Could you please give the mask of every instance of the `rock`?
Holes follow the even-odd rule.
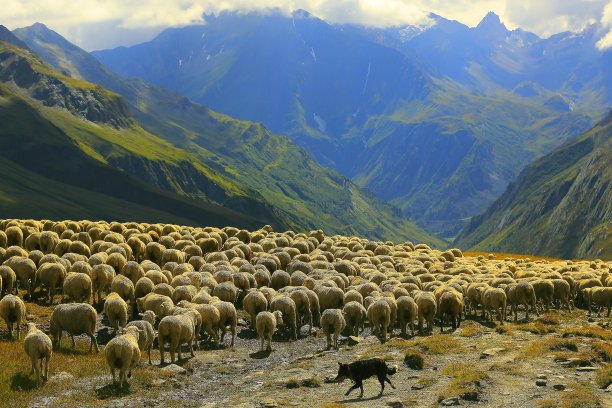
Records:
[[[349,336],[347,340],[347,344],[350,346],[353,346],[358,344],[362,342],[363,340],[363,338],[358,336]]]
[[[425,384],[420,383],[416,383],[411,386],[411,389],[416,390],[420,390],[425,388]]]
[[[450,406],[459,405],[459,397],[451,397],[453,398],[448,398],[441,401],[441,405],[444,406]]]
[[[168,373],[173,375],[182,374],[186,374],[187,370],[175,364],[171,364],[161,369],[164,373]]]
[[[398,399],[391,399],[386,401],[386,405],[392,408],[400,408],[404,407],[404,405],[402,401]]]
[[[555,390],[562,391],[566,389],[566,386],[563,384],[554,384],[553,387]]]
[[[29,314],[27,315],[26,316],[26,320],[31,321],[33,321],[35,319],[35,315]]]
[[[485,350],[481,353],[480,358],[483,359],[489,357],[494,356],[500,352],[504,350],[504,348],[492,348]]]
[[[538,374],[536,378],[539,379],[547,380],[545,379],[547,379],[547,375],[543,374]]]
[[[49,382],[54,383],[52,382],[57,382],[70,381],[74,379],[74,375],[71,374],[67,372],[62,371],[57,373],[49,378]]]
[[[237,321],[237,325],[239,326],[246,327],[248,325],[246,321],[244,319],[240,318]]]
[[[537,386],[541,386],[542,387],[547,385],[547,381],[543,379],[539,379],[535,381]]]
[[[610,384],[605,390],[605,392],[609,392],[608,393],[612,392],[612,384]]]
[[[479,399],[479,395],[477,391],[472,390],[464,393],[460,395],[461,399],[468,401],[478,401]]]
[[[154,386],[160,386],[166,383],[166,380],[160,379],[156,379],[151,382],[151,384]]]
[[[582,367],[578,367],[577,366],[576,371],[585,372],[596,371],[597,369],[597,367],[588,366],[584,366]]]
[[[276,401],[269,399],[268,400],[264,400],[262,403],[262,406],[266,408],[273,408],[278,406],[278,404]]]
[[[595,319],[591,317],[590,316],[587,320],[587,321],[593,323],[591,322],[595,322]]]

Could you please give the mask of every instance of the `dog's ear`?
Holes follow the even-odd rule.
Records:
[[[339,364],[337,365],[342,366],[342,363],[340,362],[337,363]]]

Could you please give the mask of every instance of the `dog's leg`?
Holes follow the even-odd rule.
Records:
[[[394,389],[396,388],[391,382],[389,378],[386,375],[385,377],[385,381],[388,382],[390,386]]]
[[[348,396],[351,392],[359,387],[359,383],[355,383],[352,387],[350,387],[348,391],[345,394],[345,396]]]
[[[358,384],[360,388],[360,394],[359,398],[362,398],[363,396],[364,390],[363,386],[363,382],[361,381],[360,380]]]

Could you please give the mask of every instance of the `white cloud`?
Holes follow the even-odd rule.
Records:
[[[288,13],[299,8],[307,10],[315,15],[334,23],[345,23],[349,22],[377,26],[384,26],[415,23],[425,21],[427,12],[431,11],[447,18],[457,20],[474,27],[488,11],[495,11],[509,28],[520,27],[544,36],[567,30],[580,30],[588,24],[600,20],[612,26],[612,3],[608,0],[78,0],[4,0],[0,12],[0,23],[12,28],[26,26],[38,21],[44,23],[87,49],[113,46],[142,40],[143,36],[158,32],[164,27],[190,24],[201,21],[202,14],[227,10],[259,10],[269,8],[277,8]]]
[[[597,48],[602,51],[607,49],[612,48],[612,0],[606,6],[603,11],[601,20],[601,24],[609,30],[606,35],[603,36],[596,44]]]

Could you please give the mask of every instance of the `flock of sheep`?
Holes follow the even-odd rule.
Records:
[[[145,350],[151,365],[151,351],[156,333],[163,365],[167,346],[171,362],[182,358],[181,346],[187,345],[192,356],[200,340],[223,344],[226,333],[231,333],[230,346],[234,346],[238,317],[237,308],[245,310],[260,342],[260,351],[271,350],[272,334],[280,327],[296,341],[301,328],[307,325],[309,334],[317,325],[325,334],[328,348],[337,347],[340,332],[358,335],[368,324],[373,334],[385,341],[397,327],[405,337],[408,326],[414,336],[416,321],[420,332],[433,330],[436,316],[442,332],[445,324],[458,327],[464,315],[481,312],[483,317],[504,324],[508,306],[516,319],[520,307],[528,320],[530,311],[536,314],[555,306],[570,310],[576,302],[588,308],[606,308],[609,317],[612,304],[612,279],[609,261],[542,261],[465,257],[459,249],[433,250],[424,244],[377,242],[355,237],[327,236],[320,230],[307,233],[275,232],[268,226],[253,232],[233,228],[199,228],[158,224],[75,221],[0,220],[0,226],[0,317],[5,321],[12,337],[26,321],[26,305],[17,293],[32,302],[42,296],[52,305],[57,301],[56,290],[60,289],[63,301],[52,309],[47,335],[30,322],[23,346],[31,361],[37,380],[46,379],[53,345],[59,345],[64,331],[71,336],[73,348],[75,335],[87,335],[91,341],[90,352],[99,350],[96,338],[97,310],[92,304],[100,307],[115,335],[103,350],[114,381],[123,386]]]

